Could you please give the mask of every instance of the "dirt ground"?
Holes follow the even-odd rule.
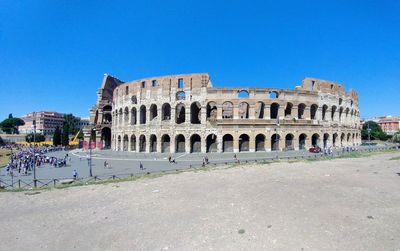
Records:
[[[400,160],[391,160],[391,158],[400,156],[400,152],[363,158],[291,163],[257,164],[221,170],[190,172],[151,179],[102,185],[95,185],[56,190],[42,191],[38,194],[23,192],[0,193],[0,224],[2,228],[0,250],[271,250],[400,250]]]

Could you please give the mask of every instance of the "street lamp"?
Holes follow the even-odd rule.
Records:
[[[37,187],[36,172],[36,158],[35,149],[36,133],[36,112],[33,112],[33,167],[34,181],[34,185],[35,189]]]
[[[93,128],[92,127],[90,136],[89,141],[89,176],[91,177],[93,176],[92,171],[92,146],[91,148],[92,138],[93,132],[96,132],[96,128]]]

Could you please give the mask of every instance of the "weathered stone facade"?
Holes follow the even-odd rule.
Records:
[[[270,88],[213,88],[208,74],[186,74],[142,79],[131,82],[123,82],[113,77],[106,75],[99,91],[97,105],[91,109],[91,121],[93,125],[85,129],[85,139],[88,141],[92,131],[92,139],[96,138],[97,148],[108,147],[117,151],[152,152],[174,153],[179,152],[224,152],[290,150],[306,149],[313,146],[327,147],[332,146],[353,146],[361,143],[360,124],[357,92],[351,90],[347,93],[341,84],[306,77],[295,90]]]

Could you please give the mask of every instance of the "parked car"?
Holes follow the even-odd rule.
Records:
[[[309,149],[309,152],[316,153],[320,153],[322,149],[319,147],[313,147]]]

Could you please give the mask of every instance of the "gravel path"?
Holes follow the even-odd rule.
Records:
[[[270,250],[400,250],[400,160],[389,160],[400,153],[380,155],[364,158],[309,162],[262,164],[247,165],[223,170],[189,172],[146,180],[45,191],[36,194],[32,192],[0,193],[0,223],[2,227],[0,238],[0,250]]]

